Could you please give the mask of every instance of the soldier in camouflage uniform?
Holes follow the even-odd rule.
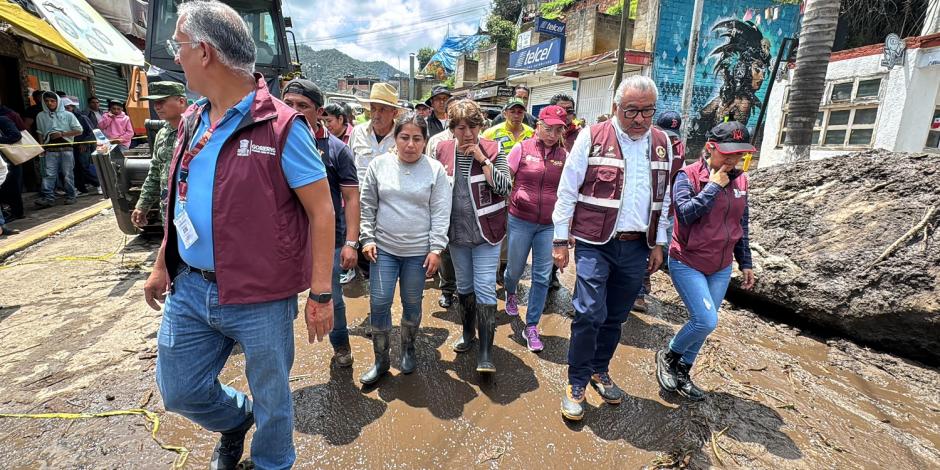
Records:
[[[141,227],[148,224],[147,214],[153,205],[159,200],[161,219],[165,218],[166,208],[166,199],[164,195],[167,188],[167,181],[169,165],[172,158],[177,136],[177,129],[183,113],[186,109],[187,103],[183,84],[174,82],[165,81],[150,83],[149,88],[149,94],[144,99],[151,101],[154,110],[160,119],[164,120],[166,124],[157,134],[154,140],[151,165],[135,209],[132,214],[132,221],[136,226]]]

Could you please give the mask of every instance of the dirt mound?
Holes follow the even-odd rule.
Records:
[[[777,166],[753,172],[750,198],[751,244],[759,282],[752,293],[734,292],[742,300],[768,302],[801,321],[871,345],[933,364],[940,364],[940,242],[934,230],[940,226],[940,155],[894,153],[875,150],[833,158]]]

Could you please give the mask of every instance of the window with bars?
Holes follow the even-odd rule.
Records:
[[[882,77],[865,77],[828,83],[813,130],[812,145],[817,147],[839,149],[870,148],[873,142],[878,114],[882,83]],[[789,89],[785,97],[784,115],[778,140],[778,146],[782,146],[786,137],[789,115],[787,111],[789,100]],[[940,129],[938,129],[938,139],[940,139]]]

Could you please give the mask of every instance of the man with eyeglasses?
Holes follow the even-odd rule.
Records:
[[[651,126],[658,95],[656,84],[648,77],[637,75],[628,77],[617,88],[612,108],[613,119],[591,126],[579,134],[566,161],[557,192],[558,197],[553,214],[554,231],[553,256],[555,264],[562,270],[569,266],[569,247],[575,247],[576,284],[573,302],[575,317],[572,322],[568,355],[568,386],[562,399],[562,414],[565,419],[577,421],[582,419],[586,386],[590,384],[606,403],[616,405],[623,401],[624,393],[609,375],[609,364],[620,339],[622,325],[634,302],[646,273],[655,271],[662,263],[668,220],[660,214],[670,204],[669,186],[672,176],[681,167],[681,160],[674,160],[669,139],[663,131]]]
[[[194,0],[180,3],[176,28],[168,48],[184,71],[188,89],[203,96],[184,115],[169,170],[165,236],[151,274],[144,287],[146,302],[157,311],[165,300],[158,340],[156,378],[165,409],[179,414],[211,432],[222,433],[208,464],[211,469],[235,469],[242,457],[246,433],[258,423],[252,438],[251,459],[258,469],[291,468],[296,456],[293,441],[293,405],[289,377],[294,358],[294,321],[298,312],[298,294],[310,289],[304,308],[309,342],[324,339],[333,324],[331,283],[334,255],[334,211],[325,169],[309,126],[297,112],[270,94],[263,76],[254,72],[256,53],[249,26],[232,7],[216,1]],[[237,342],[242,350],[251,396],[219,381],[218,376]]]
[[[558,105],[566,111],[566,126],[564,140],[565,147],[569,152],[573,147],[574,143],[578,135],[582,129],[582,123],[576,119],[576,105],[574,99],[565,94],[556,94],[550,100],[550,105]]]

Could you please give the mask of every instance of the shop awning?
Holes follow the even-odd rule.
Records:
[[[0,0],[0,20],[10,24],[12,28],[11,32],[15,35],[35,43],[52,48],[79,59],[85,62],[89,62],[89,58],[79,50],[48,23],[34,16],[18,5],[5,0]]]
[[[88,58],[97,61],[140,66],[144,65],[143,53],[128,40],[84,0],[41,0],[33,3],[47,21]]]

